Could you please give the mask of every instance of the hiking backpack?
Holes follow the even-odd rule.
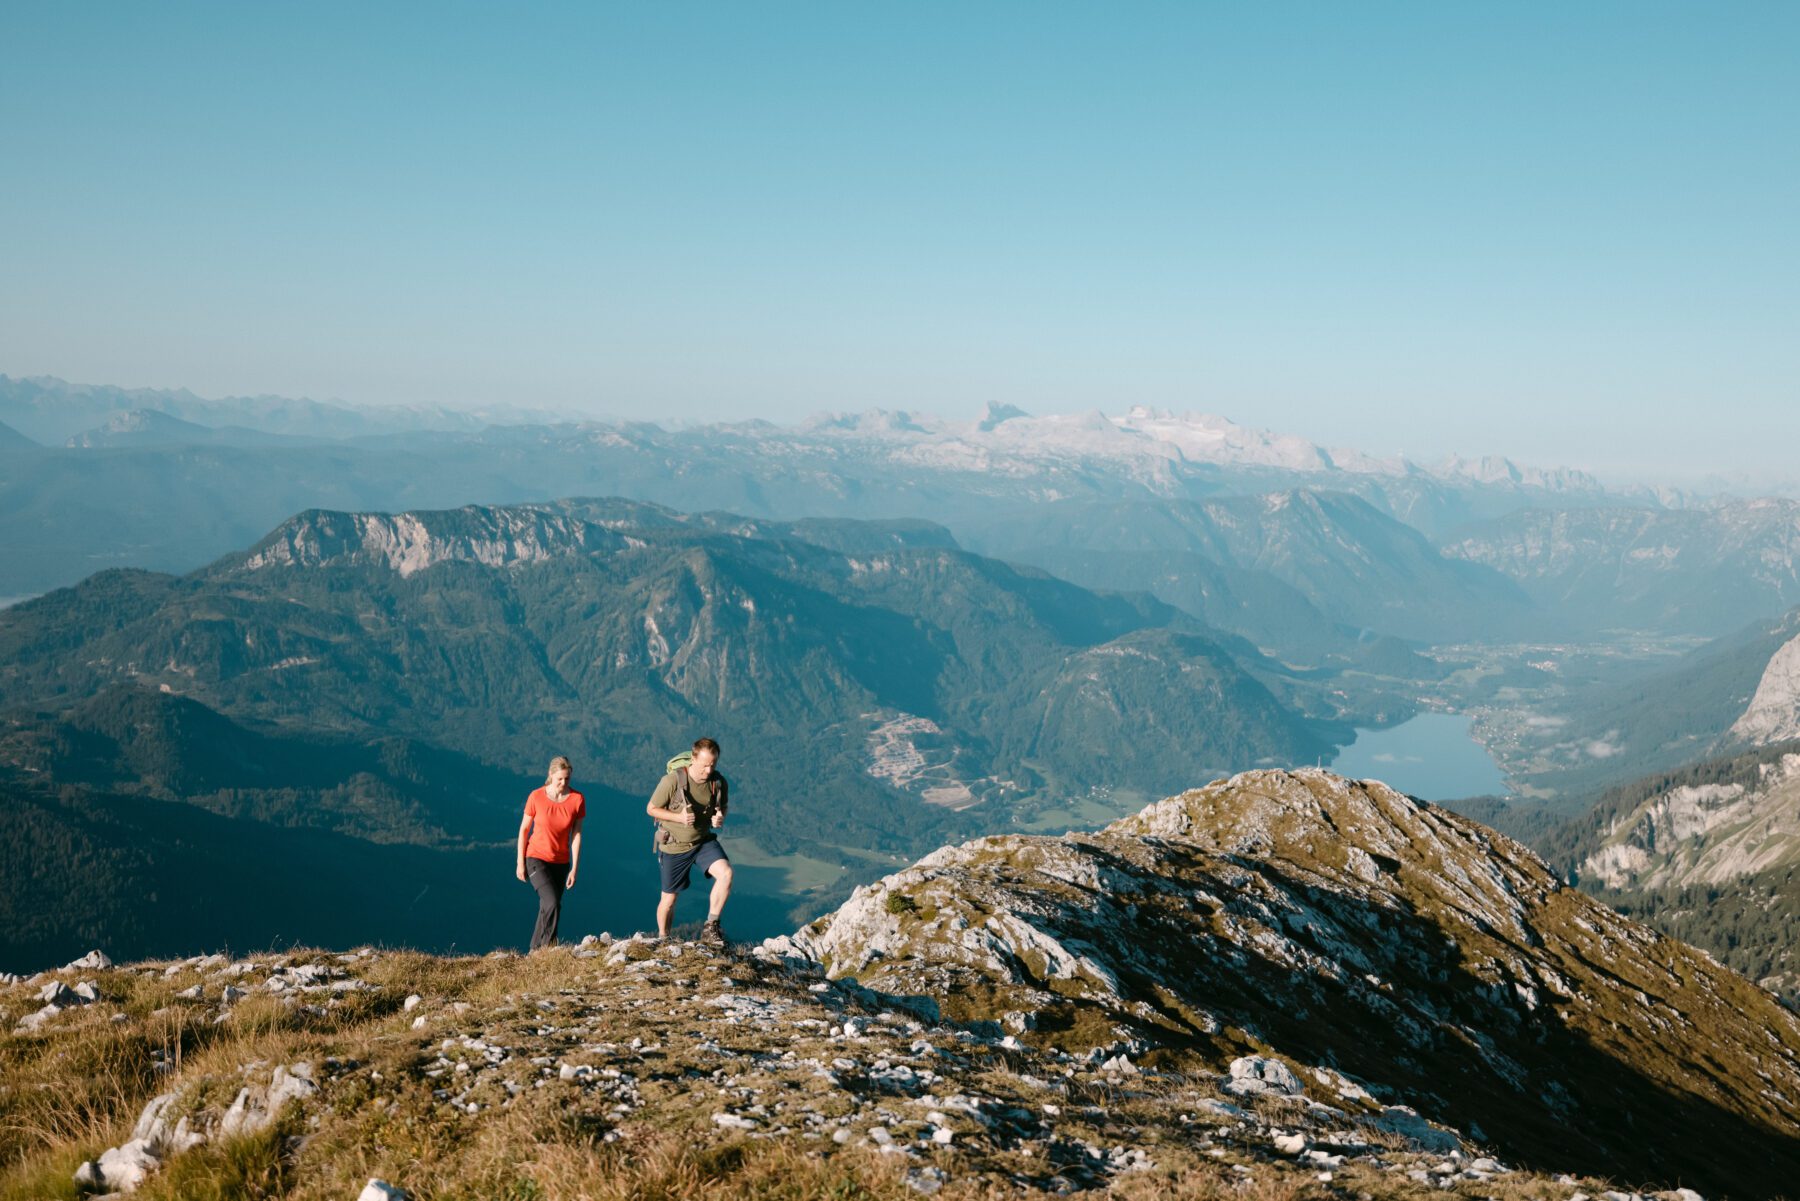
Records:
[[[681,751],[668,760],[665,766],[665,774],[679,773],[677,784],[677,794],[686,809],[692,809],[693,803],[689,788],[690,783],[685,770],[692,760],[692,751]],[[728,803],[729,786],[724,776],[715,770],[714,777],[719,782],[718,795],[719,807],[723,810]],[[661,838],[663,831],[656,820],[652,817],[652,856],[661,852]]]

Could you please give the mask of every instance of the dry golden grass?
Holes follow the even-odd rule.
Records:
[[[940,1090],[1002,1098],[1030,1109],[1054,1100],[1057,1142],[1027,1145],[962,1122],[953,1147],[929,1147],[914,1157],[876,1154],[861,1134],[880,1121],[906,1142],[929,1128],[904,1097],[839,1086],[780,1065],[784,1049],[821,1061],[906,1054],[912,1035],[883,1027],[856,1045],[832,1042],[823,1030],[728,1024],[696,998],[728,991],[764,996],[822,1020],[836,1020],[800,980],[738,958],[695,952],[636,970],[560,950],[535,955],[452,959],[396,951],[342,965],[375,988],[334,996],[324,1013],[254,990],[216,1023],[218,977],[123,970],[98,973],[104,1001],[58,1017],[41,1035],[0,1036],[0,1201],[77,1196],[71,1177],[80,1162],[124,1141],[148,1098],[176,1088],[181,1110],[223,1110],[247,1080],[266,1079],[273,1065],[306,1060],[319,1070],[322,1091],[255,1136],[215,1141],[174,1158],[134,1195],[144,1201],[240,1198],[348,1201],[374,1176],[402,1185],[416,1201],[673,1201],[707,1197],[778,1201],[913,1201],[905,1173],[934,1165],[945,1173],[942,1201],[979,1201],[1053,1193],[1065,1173],[1123,1201],[1321,1201],[1328,1197],[1493,1197],[1508,1201],[1565,1201],[1570,1190],[1533,1176],[1438,1192],[1374,1167],[1347,1167],[1332,1181],[1223,1129],[1229,1120],[1200,1109],[1211,1082],[1172,1074],[1121,1081],[1086,1074],[1066,1082],[1037,1054],[955,1042],[955,1058],[930,1061],[953,1078]],[[530,1064],[531,1056],[629,1070],[642,1088],[637,1107],[621,1116],[610,1093],[570,1085]],[[434,1063],[466,1054],[443,1040],[476,1033],[511,1050],[505,1071],[429,1077]],[[794,1133],[766,1139],[716,1127],[711,1116],[750,1088],[770,1106],[761,1129],[791,1125]],[[1155,1168],[1105,1177],[1071,1148],[1083,1143],[1147,1148]],[[1268,1098],[1238,1103],[1274,1127],[1300,1123],[1304,1105]],[[332,953],[295,951],[258,962],[336,964]],[[452,1107],[437,1090],[455,1080],[480,1110]],[[0,992],[0,1006],[15,1014],[30,1009],[23,985]],[[845,1119],[857,1135],[845,1145],[825,1137]],[[1404,1140],[1369,1130],[1370,1145],[1385,1152]],[[197,1004],[174,995],[199,981],[207,998]],[[729,1057],[704,1048],[713,1038],[732,1049]],[[1020,1076],[1056,1081],[1054,1095]],[[425,999],[414,1013],[401,1010],[412,993]],[[500,1077],[526,1087],[510,1097]]]

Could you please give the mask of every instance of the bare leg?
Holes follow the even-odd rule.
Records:
[[[709,920],[718,920],[729,897],[733,877],[731,865],[728,861],[721,860],[710,867],[707,873],[714,881],[711,891],[709,903]]]
[[[658,935],[662,937],[669,936],[672,917],[677,897],[677,893],[663,892],[660,896],[656,914]]]

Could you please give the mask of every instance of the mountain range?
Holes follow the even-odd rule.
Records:
[[[1165,790],[1170,776],[1321,757],[1350,733],[1331,713],[1303,711],[1320,698],[1252,649],[1145,595],[1102,594],[960,550],[944,530],[916,523],[766,523],[722,514],[691,516],[622,500],[386,515],[312,511],[288,521],[256,545],[184,578],[115,570],[0,613],[0,690],[22,707],[4,755],[14,778],[44,787],[131,792],[266,825],[319,826],[369,843],[409,829],[406,841],[437,847],[502,844],[533,773],[553,753],[570,753],[586,786],[615,799],[604,843],[637,846],[641,804],[667,756],[704,732],[722,740],[746,834],[764,852],[826,866],[825,892],[795,895],[779,877],[762,886],[788,906],[819,904],[894,855],[917,855],[951,838],[1047,817],[1101,789],[1120,802]],[[483,771],[448,771],[461,784],[434,802],[424,780],[395,789],[367,765],[392,738],[446,764],[468,755]],[[319,774],[303,771],[308,742],[322,749]],[[161,734],[124,740],[115,732],[143,724]]]
[[[0,376],[0,419],[41,445],[62,445],[135,414],[149,413],[205,431],[244,436],[282,435],[311,440],[332,440],[425,430],[474,430],[496,422],[549,419],[549,412],[506,406],[470,411],[434,406],[362,406],[274,396],[203,398],[186,389],[131,388],[75,383],[48,376],[16,377]]]
[[[1037,417],[1000,405],[972,423],[897,411],[675,429],[514,411],[366,410],[280,398],[230,399],[0,379],[0,594],[46,593],[0,611],[0,966],[53,964],[100,940],[121,956],[381,940],[445,951],[520,941],[531,900],[509,871],[520,802],[551,753],[570,753],[594,814],[569,921],[625,931],[646,923],[655,888],[642,803],[668,755],[705,733],[721,739],[733,788],[737,937],[778,934],[757,960],[911,1021],[1051,1062],[1183,1078],[1285,1059],[1361,1122],[1413,1105],[1430,1120],[1405,1129],[1548,1169],[1564,1155],[1609,1174],[1767,1196],[1793,1173],[1800,1028],[1765,990],[1800,993],[1800,507],[1783,500],[1718,501],[1608,490],[1588,476],[1482,459],[1419,467],[1188,413]],[[1326,761],[1356,734],[1430,708],[1472,714],[1511,791],[1463,807],[1532,837],[1550,865],[1500,834],[1384,787],[1292,765]],[[1625,913],[1705,948],[1721,963],[1621,917]],[[665,960],[625,949],[609,967]]]
[[[0,594],[44,590],[110,565],[186,571],[249,541],[295,512],[311,507],[434,508],[598,494],[624,495],[687,510],[718,508],[763,517],[932,518],[965,536],[964,524],[1050,501],[1175,501],[1303,490],[1348,492],[1431,536],[1530,504],[1585,505],[1619,500],[1579,473],[1533,471],[1506,464],[1450,463],[1435,471],[1322,447],[1203,415],[1176,417],[1140,409],[1123,416],[1034,417],[996,408],[982,422],[960,423],[889,412],[824,418],[793,428],[753,422],[668,430],[645,423],[550,421],[542,414],[360,409],[270,398],[206,401],[193,396],[0,377],[0,421],[59,449],[19,447],[0,466],[0,532],[29,552],[0,567]],[[64,513],[79,493],[78,522]]]
[[[1341,654],[1367,635],[1401,637],[1416,643],[1498,640],[1525,635],[1534,625],[1526,595],[1510,580],[1486,566],[1444,557],[1417,531],[1350,493],[1296,490],[1194,501],[1059,502],[963,520],[960,535],[975,549],[1012,561],[1029,563],[1088,586],[1137,587],[1270,648],[1305,655]]]
[[[1000,405],[973,423],[889,411],[820,417],[791,428],[755,421],[671,429],[640,422],[581,421],[525,410],[364,409],[276,398],[205,400],[189,394],[0,377],[0,419],[27,438],[0,445],[0,538],[18,550],[0,565],[0,596],[39,593],[112,565],[185,572],[249,542],[296,512],[315,507],[394,511],[608,494],[693,510],[719,509],[765,518],[935,519],[971,548],[1077,574],[1085,584],[1113,569],[1212,623],[1309,662],[1341,645],[1339,625],[1423,641],[1513,641],[1623,628],[1715,635],[1799,603],[1791,502],[1732,502],[1701,508],[1680,493],[1609,489],[1578,471],[1529,469],[1502,459],[1450,460],[1431,467],[1318,445],[1211,416],[1146,410],[1037,417]],[[1298,535],[1281,497],[1313,497],[1315,530]],[[1122,522],[1135,557],[1107,558]],[[1308,584],[1333,577],[1355,589]],[[1045,505],[1062,515],[1047,528]]]
[[[1496,569],[1515,581],[1533,601],[1581,632],[1622,628],[1717,636],[1800,604],[1800,502],[1776,497],[1673,510],[1607,507],[1522,510],[1485,522],[1445,541],[1445,554]]]

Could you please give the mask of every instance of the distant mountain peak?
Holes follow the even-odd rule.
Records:
[[[989,400],[986,406],[984,416],[977,426],[980,431],[987,432],[1008,420],[1031,417],[1029,413],[1014,405]]]
[[[1468,480],[1479,483],[1551,490],[1601,493],[1605,488],[1593,475],[1571,468],[1545,468],[1523,467],[1505,456],[1489,455],[1471,459],[1451,454],[1434,470],[1440,478]]]
[[[1800,635],[1783,644],[1770,659],[1747,708],[1730,729],[1728,736],[1735,740],[1759,746],[1800,739]]]
[[[0,450],[12,449],[16,450],[38,448],[42,445],[4,422],[0,422]]]

